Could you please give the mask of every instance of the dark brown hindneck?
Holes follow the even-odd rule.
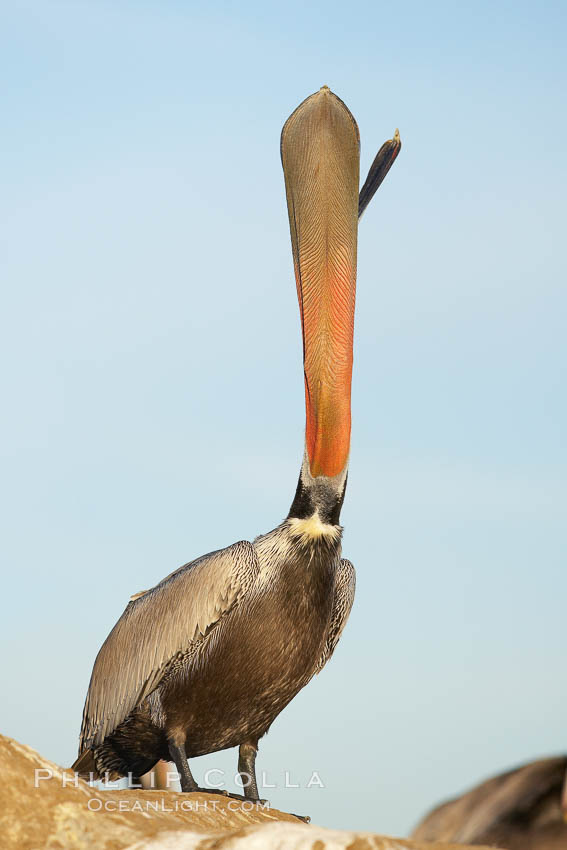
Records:
[[[332,478],[324,476],[313,477],[310,472],[307,456],[305,456],[299,478],[295,495],[287,519],[308,519],[317,515],[321,523],[334,526],[339,526],[340,514],[344,499],[348,474],[347,467],[340,474]]]

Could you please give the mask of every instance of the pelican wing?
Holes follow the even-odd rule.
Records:
[[[342,559],[339,563],[335,579],[334,599],[328,633],[322,656],[319,661],[315,672],[319,673],[333,654],[349,617],[354,600],[356,584],[356,575],[354,566],[348,559]]]
[[[136,597],[128,605],[101,648],[95,661],[83,714],[79,753],[99,744],[159,685],[169,666],[203,636],[234,606],[241,600],[251,586],[258,572],[257,556],[251,542],[241,541],[225,549],[210,553],[178,569],[153,588]]]

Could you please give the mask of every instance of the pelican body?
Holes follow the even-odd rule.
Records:
[[[358,220],[401,148],[398,133],[381,147],[359,197],[359,136],[356,122],[343,102],[325,86],[298,107],[283,126],[281,148],[303,340],[306,410],[305,450],[297,490],[287,518],[274,529],[251,542],[241,541],[188,563],[145,592],[134,596],[104,643],[95,661],[84,709],[78,758],[73,767],[82,775],[97,778],[144,774],[160,759],[175,762],[184,792],[197,790],[187,759],[239,745],[238,765],[247,799],[258,800],[255,765],[258,742],[280,712],[329,660],[346,623],[354,600],[355,574],[352,564],[341,557],[340,513],[346,487],[351,421],[350,409]]]

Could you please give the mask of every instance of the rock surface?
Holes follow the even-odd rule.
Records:
[[[567,757],[562,756],[535,761],[489,779],[461,796],[438,807],[428,814],[411,834],[416,840],[467,842],[471,844],[497,844],[507,850],[567,850]]]
[[[3,850],[84,850],[95,847],[100,850],[224,850],[319,850],[427,850],[432,844],[348,831],[336,831],[304,824],[292,815],[259,807],[214,794],[182,794],[168,791],[116,790],[101,791],[74,777],[73,773],[44,759],[32,749],[0,735],[0,762],[2,773],[0,805],[0,845]],[[439,850],[455,850],[456,845],[434,845]]]

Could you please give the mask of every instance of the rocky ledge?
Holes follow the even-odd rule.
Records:
[[[337,831],[303,823],[292,815],[214,794],[182,794],[168,791],[116,790],[101,791],[74,777],[73,773],[49,762],[32,749],[0,735],[0,763],[2,772],[0,828],[2,850],[84,850],[95,847],[99,850],[222,850],[268,850],[272,848],[280,850],[416,850],[455,850],[466,845],[428,843],[350,831]]]

